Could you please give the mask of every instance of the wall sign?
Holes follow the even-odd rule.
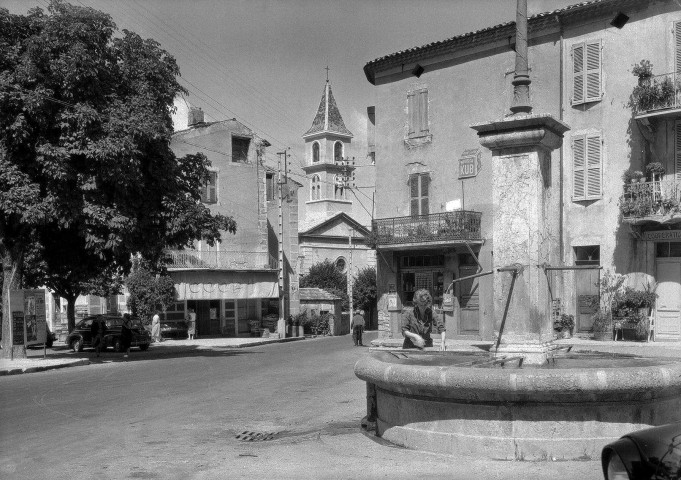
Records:
[[[454,310],[454,295],[450,293],[444,293],[443,295],[442,306],[442,310],[448,312],[453,312]]]
[[[460,179],[476,177],[481,169],[481,149],[477,148],[472,149],[468,149],[463,152],[459,160],[459,173],[458,178]]]
[[[660,231],[648,231],[643,233],[643,239],[649,241],[668,241],[681,242],[681,230],[664,230]]]
[[[388,294],[387,299],[387,306],[389,311],[398,311],[402,309],[399,306],[397,295],[398,294],[394,293],[392,294]]]

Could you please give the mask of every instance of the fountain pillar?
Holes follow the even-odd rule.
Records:
[[[561,145],[563,135],[570,127],[548,115],[513,115],[507,119],[473,125],[483,146],[492,150],[493,243],[494,273],[494,296],[495,330],[499,332],[499,341],[495,347],[496,354],[523,355],[527,364],[540,364],[546,361],[553,337],[548,279],[540,265],[553,262],[559,257],[558,224],[559,189],[552,180],[552,152]]]

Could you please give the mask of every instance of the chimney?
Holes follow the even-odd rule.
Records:
[[[204,122],[204,113],[201,108],[190,106],[188,117],[188,128],[194,125],[199,124]]]

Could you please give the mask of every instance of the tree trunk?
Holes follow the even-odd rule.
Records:
[[[3,275],[2,298],[2,339],[1,343],[2,349],[0,356],[3,358],[26,358],[26,350],[25,345],[13,345],[13,332],[11,332],[11,307],[9,301],[10,291],[19,289],[21,284],[21,278],[22,256],[20,252],[9,249],[5,249],[2,253]]]
[[[70,295],[64,297],[67,301],[67,328],[70,333],[75,327],[75,302],[77,298],[77,295]]]

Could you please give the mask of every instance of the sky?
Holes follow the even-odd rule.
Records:
[[[375,88],[366,79],[362,68],[367,62],[395,52],[501,23],[515,20],[516,0],[174,0],[69,0],[72,4],[92,7],[110,14],[119,28],[135,31],[143,37],[154,39],[177,59],[181,73],[181,84],[189,90],[188,102],[203,109],[208,121],[236,118],[273,144],[268,150],[267,163],[276,167],[276,153],[289,149],[294,173],[303,174],[299,167],[305,162],[303,134],[311,125],[321,99],[327,74],[338,106],[346,125],[354,135],[351,148],[346,153],[355,158],[358,165],[366,164],[366,107],[374,104]],[[580,0],[528,0],[529,15],[575,4]],[[0,5],[19,15],[36,6],[46,7],[48,0],[0,0]]]

